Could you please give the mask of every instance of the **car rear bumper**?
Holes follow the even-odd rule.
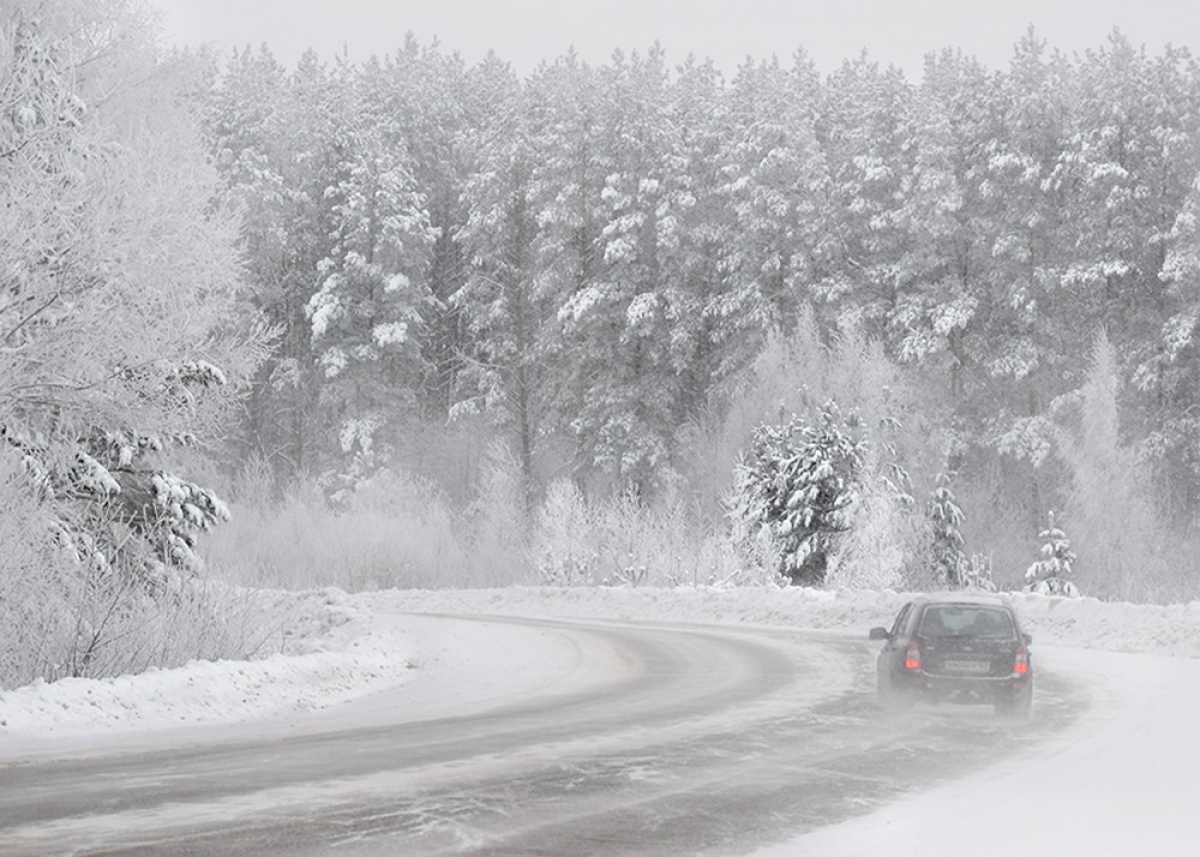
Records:
[[[1004,676],[952,676],[932,674],[922,670],[906,674],[901,685],[910,692],[938,701],[972,702],[991,703],[1001,699],[1019,696],[1032,687],[1032,675],[1014,673]]]

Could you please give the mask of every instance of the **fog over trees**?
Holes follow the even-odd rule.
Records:
[[[1198,507],[1195,396],[1197,107],[1200,83],[1194,61],[1182,50],[1149,56],[1117,34],[1083,57],[1062,57],[1031,32],[1016,45],[1010,69],[991,72],[951,49],[930,58],[919,83],[858,56],[824,79],[804,56],[747,61],[730,81],[695,57],[674,64],[655,46],[591,68],[568,53],[521,80],[495,56],[474,67],[410,39],[393,56],[356,66],[307,54],[293,71],[278,65],[267,48],[239,52],[219,77],[206,109],[208,135],[228,193],[244,201],[254,309],[283,330],[284,344],[257,377],[243,442],[279,475],[361,473],[366,458],[396,462],[467,498],[477,480],[429,450],[429,433],[496,434],[512,449],[531,498],[566,472],[592,497],[631,490],[644,503],[682,489],[710,503],[725,486],[695,471],[696,433],[722,431],[729,411],[753,384],[769,338],[816,337],[815,349],[851,338],[903,379],[907,395],[890,416],[922,423],[923,441],[907,463],[913,479],[929,491],[941,471],[956,471],[967,517],[1004,515],[1004,540],[1036,541],[1048,510],[1069,508],[1083,529],[1121,511],[1187,533]],[[802,357],[773,367],[787,388],[820,386]],[[1106,466],[1123,490],[1101,502],[1093,483]],[[869,406],[844,386],[822,392],[847,409]],[[756,418],[779,423],[776,401]]]
[[[668,57],[655,45],[592,67],[568,52],[521,79],[497,56],[470,67],[453,54],[399,36],[396,53],[359,64],[311,53],[285,69],[264,45],[223,56],[164,53],[144,9],[133,1],[8,2],[0,4],[0,418],[5,438],[3,610],[39,608],[30,644],[69,652],[21,661],[26,673],[85,672],[113,617],[180,607],[207,551],[210,574],[249,583],[431,586],[523,582],[684,584],[768,579],[791,567],[803,583],[915,588],[989,581],[1019,589],[1050,530],[1070,536],[1072,583],[1086,595],[1142,599],[1194,596],[1200,496],[1200,65],[1183,49],[1148,55],[1117,32],[1083,56],[1062,56],[1030,30],[1004,70],[988,69],[951,48],[929,58],[919,82],[859,55],[825,76],[805,57],[749,59],[728,79],[701,57]],[[832,528],[797,549],[817,512],[780,512],[788,530],[757,533],[746,493],[755,450],[770,446],[799,455],[824,418],[856,456]]]

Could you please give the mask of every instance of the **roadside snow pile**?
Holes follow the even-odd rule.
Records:
[[[684,589],[515,587],[489,590],[405,590],[353,595],[350,602],[374,609],[429,613],[460,613],[767,625],[840,632],[864,637],[871,626],[889,626],[907,597],[903,592],[833,591],[793,588]],[[1200,602],[1166,606],[1103,602],[1090,598],[1073,599],[1018,593],[1010,595],[1027,630],[1038,643],[1123,652],[1200,657]]]
[[[615,620],[747,624],[861,632],[865,638],[869,625],[890,623],[904,597],[894,593],[829,591],[798,588],[727,588],[512,587],[501,589],[467,590],[396,590],[356,594],[349,602],[369,609],[405,612],[603,619]]]
[[[287,614],[302,626],[292,636],[286,652],[251,661],[193,661],[178,668],[103,679],[66,678],[52,683],[40,682],[0,693],[0,748],[9,739],[106,733],[203,723],[213,724],[245,721],[270,712],[320,709],[404,682],[410,674],[407,642],[362,610],[348,605],[345,593],[332,589],[305,594],[311,602],[298,611],[295,604],[287,605]]]
[[[1019,593],[1011,596],[1027,630],[1035,636],[1035,641],[1105,651],[1167,655],[1200,658],[1200,601],[1164,606],[1106,602],[1090,598],[1062,598]]]

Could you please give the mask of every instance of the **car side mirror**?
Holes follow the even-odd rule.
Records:
[[[1031,645],[1033,641],[1033,636],[1029,633],[1023,633],[1023,637],[1025,645]]]
[[[887,640],[890,636],[886,628],[880,627],[874,627],[870,629],[869,635],[869,639],[874,640]]]

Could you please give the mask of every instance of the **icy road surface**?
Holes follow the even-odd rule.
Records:
[[[902,717],[881,712],[873,701],[872,643],[844,634],[747,627],[533,619],[399,616],[388,618],[410,632],[457,642],[470,670],[447,664],[397,688],[328,711],[243,725],[64,746],[0,761],[0,854],[518,854],[599,855],[743,854],[802,831],[859,817],[839,837],[876,817],[871,811],[1004,760],[1019,767],[1045,758],[1045,747],[1069,747],[1073,721],[1090,716],[1090,695],[1056,670],[1039,675],[1037,716],[1027,725],[996,720],[987,709],[921,709]],[[834,836],[820,853],[866,853]],[[992,808],[999,817],[1019,816],[1018,801]],[[809,853],[786,845],[772,854]]]
[[[1042,652],[1039,667],[1058,675],[1068,674],[1087,686],[1091,704],[1077,722],[1034,753],[1014,757],[973,775],[898,800],[877,813],[821,829],[784,844],[757,852],[754,857],[856,857],[880,853],[898,857],[1064,857],[1124,857],[1140,853],[1157,857],[1194,857],[1200,853],[1200,813],[1196,804],[1200,782],[1200,744],[1195,735],[1200,708],[1200,659],[1048,648]]]

